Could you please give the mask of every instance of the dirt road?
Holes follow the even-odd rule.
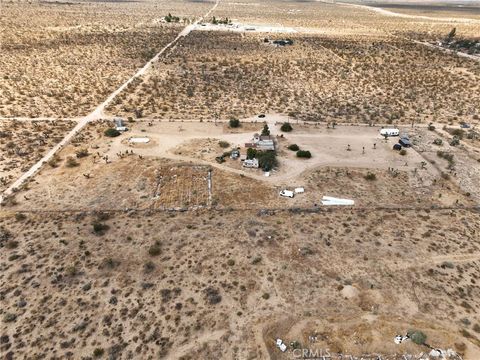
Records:
[[[102,103],[92,112],[79,120],[77,124],[70,132],[66,134],[64,138],[17,180],[6,189],[2,195],[0,195],[0,205],[2,204],[6,196],[11,194],[40,170],[43,165],[53,158],[55,154],[67,144],[90,122],[101,119],[104,115],[105,108],[111,103],[113,99],[121,93],[131,82],[145,74],[151,67],[153,63],[157,62],[160,57],[169,49],[175,45],[180,39],[188,35],[191,31],[195,29],[195,26],[205,18],[208,17],[211,12],[215,10],[218,5],[220,0],[216,0],[214,6],[203,16],[198,19],[192,24],[187,26],[176,36],[174,40],[169,43],[163,48],[149,61],[130,78],[118,88],[108,96],[106,100]]]

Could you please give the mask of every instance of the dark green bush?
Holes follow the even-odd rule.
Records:
[[[233,118],[232,117],[229,121],[229,127],[232,128],[236,128],[240,127],[240,123],[239,119]]]
[[[289,132],[293,130],[293,128],[290,123],[287,122],[287,123],[282,124],[281,129],[281,131],[285,132]]]
[[[120,132],[117,130],[113,128],[110,128],[104,131],[104,135],[108,137],[116,137],[120,135]]]
[[[292,144],[288,146],[288,149],[292,151],[296,151],[300,150],[299,146],[296,144]]]
[[[310,151],[306,150],[298,150],[296,154],[297,157],[302,158],[311,158],[312,155],[311,155]]]

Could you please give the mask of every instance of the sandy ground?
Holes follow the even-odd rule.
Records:
[[[428,350],[410,341],[396,346],[392,338],[413,328],[426,333],[428,345],[454,351],[467,360],[480,359],[479,279],[480,274],[479,159],[478,140],[462,140],[460,146],[448,146],[451,137],[447,130],[403,127],[415,144],[403,157],[391,148],[395,140],[382,141],[377,126],[326,126],[326,122],[389,123],[456,124],[476,118],[479,69],[477,63],[425,46],[423,42],[445,36],[454,24],[463,36],[478,36],[478,22],[430,19],[418,14],[394,16],[388,12],[328,3],[243,0],[239,2],[155,2],[96,5],[90,14],[77,4],[45,3],[23,8],[8,4],[4,24],[20,24],[5,32],[13,56],[4,57],[0,67],[18,69],[18,50],[42,46],[54,51],[27,57],[38,64],[65,63],[63,55],[74,53],[92,62],[68,92],[85,95],[93,73],[115,72],[115,86],[101,91],[103,102],[59,142],[45,126],[33,136],[30,120],[22,116],[16,132],[2,133],[0,163],[16,176],[21,172],[19,185],[0,209],[0,353],[7,359],[53,357],[57,358],[292,359],[295,347],[326,350],[336,355],[384,354],[384,360],[393,360]],[[134,29],[159,25],[167,10],[183,18],[184,29],[170,45],[173,51],[158,64],[142,62],[136,75],[124,83],[131,58],[118,68],[97,66],[99,29],[126,41],[124,49],[131,49],[132,32],[143,38],[141,49],[151,44],[150,36]],[[214,116],[267,113],[265,119],[278,143],[279,167],[266,177],[261,170],[244,170],[236,160],[218,164],[214,158],[231,147],[241,147],[263,124],[246,123],[237,131],[211,121]],[[289,33],[301,46],[279,49],[264,44],[264,33],[201,31],[188,35],[200,15],[232,18],[236,23],[253,25],[281,39],[280,29],[303,29],[304,33]],[[148,119],[127,123],[131,130],[114,139],[103,135],[111,123],[102,120],[104,108],[111,103],[110,115],[131,114],[135,107],[145,106]],[[55,107],[32,115],[47,118],[100,103],[89,97],[77,102],[69,96],[56,98]],[[5,79],[10,85],[1,99],[9,117],[12,103],[28,110],[29,88],[10,86],[19,80],[16,75]],[[322,120],[318,125],[292,121],[293,132],[281,134],[278,122],[287,121],[287,116],[268,113],[268,101],[292,118]],[[332,208],[318,206],[323,195],[354,198],[354,207]],[[294,143],[314,154],[310,160],[299,160],[285,147]],[[303,185],[306,191],[292,199],[280,198],[279,190]],[[37,73],[45,90],[51,91],[53,82],[42,82],[46,74],[58,74],[48,66]],[[73,50],[55,54],[57,40],[73,45]],[[100,52],[103,59],[120,62],[117,50]],[[147,145],[129,145],[128,137],[150,137]],[[284,354],[274,346],[278,337],[289,346]],[[70,36],[77,40],[97,39],[84,50]],[[75,79],[67,72],[60,77],[60,85]],[[163,119],[193,119],[189,122],[159,122]],[[32,85],[33,77],[25,76],[22,84]],[[447,144],[432,144],[438,136]]]
[[[272,172],[271,177],[266,177],[258,171],[248,173],[253,177],[280,185],[294,179],[306,170],[322,166],[352,167],[385,169],[392,168],[410,171],[419,166],[424,159],[413,150],[402,156],[391,149],[398,139],[390,139],[386,143],[379,133],[379,127],[338,126],[334,129],[327,129],[325,125],[297,125],[293,123],[294,131],[290,133],[284,133],[281,139],[280,122],[287,121],[287,117],[276,115],[268,115],[263,120],[270,124],[271,132],[277,139],[277,147],[285,155],[280,157],[280,166],[278,171]],[[124,152],[132,148],[125,140],[131,137],[148,136],[153,142],[145,146],[134,145],[135,152],[144,156],[151,156],[162,157],[180,160],[194,160],[200,158],[195,153],[201,154],[204,149],[200,148],[193,148],[193,157],[179,155],[175,149],[183,144],[206,138],[214,138],[213,142],[224,141],[229,142],[231,148],[239,147],[244,148],[244,144],[251,141],[254,132],[260,132],[264,124],[259,121],[256,131],[240,132],[231,133],[222,126],[211,123],[173,122],[152,123],[151,127],[143,122],[132,125],[130,130],[112,141],[107,153],[111,159],[119,152]],[[313,158],[306,160],[301,160],[295,157],[295,153],[285,148],[291,144],[297,144],[302,149],[311,151]],[[218,148],[215,156],[210,161],[222,153],[222,149]],[[432,166],[427,166],[427,170],[435,171]],[[349,144],[351,151],[346,151]],[[376,143],[376,150],[372,147]]]

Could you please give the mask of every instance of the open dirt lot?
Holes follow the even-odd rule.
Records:
[[[273,122],[284,117],[268,114],[265,119],[270,123],[271,132],[276,138],[279,165],[266,177],[261,169],[245,169],[240,161],[227,158],[225,163],[219,165],[214,159],[226,151],[239,147],[241,154],[246,154],[245,143],[250,141],[254,132],[259,132],[265,123],[245,123],[238,129],[231,130],[226,124],[191,122],[130,122],[128,131],[116,138],[107,138],[102,132],[112,124],[107,121],[90,126],[68,146],[59,152],[53,163],[46,167],[23,189],[12,198],[15,210],[30,209],[75,210],[98,209],[167,209],[211,206],[236,209],[310,207],[318,206],[323,195],[353,198],[358,206],[417,207],[473,206],[479,194],[472,187],[480,175],[468,173],[445,179],[441,176],[449,171],[430,161],[423,150],[420,154],[412,147],[403,156],[391,148],[397,139],[385,140],[379,136],[379,127],[337,126],[333,129],[322,125],[293,124],[294,130],[288,134],[279,132],[280,125]],[[279,198],[278,193],[281,189],[299,187],[306,187],[306,193],[291,199]],[[296,144],[302,149],[312,151],[312,159],[299,159],[286,146]],[[133,144],[128,140],[139,137],[149,138],[147,144]],[[212,188],[208,191],[208,173],[211,169]],[[426,133],[419,129],[409,132],[421,135]],[[367,180],[367,174],[375,174],[375,179]],[[421,140],[421,144],[429,145],[431,140]]]

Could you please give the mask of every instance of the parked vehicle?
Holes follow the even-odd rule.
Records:
[[[404,147],[411,147],[411,143],[409,139],[407,138],[402,138],[399,140],[399,144]]]
[[[465,128],[466,129],[470,128],[470,124],[466,123],[461,123],[460,126],[461,128]]]
[[[385,129],[381,129],[380,131],[380,135],[385,136],[399,136],[399,130],[394,128],[387,128]]]
[[[281,195],[279,196],[293,198],[294,196],[294,192],[292,191],[286,190],[282,190],[279,194]]]

